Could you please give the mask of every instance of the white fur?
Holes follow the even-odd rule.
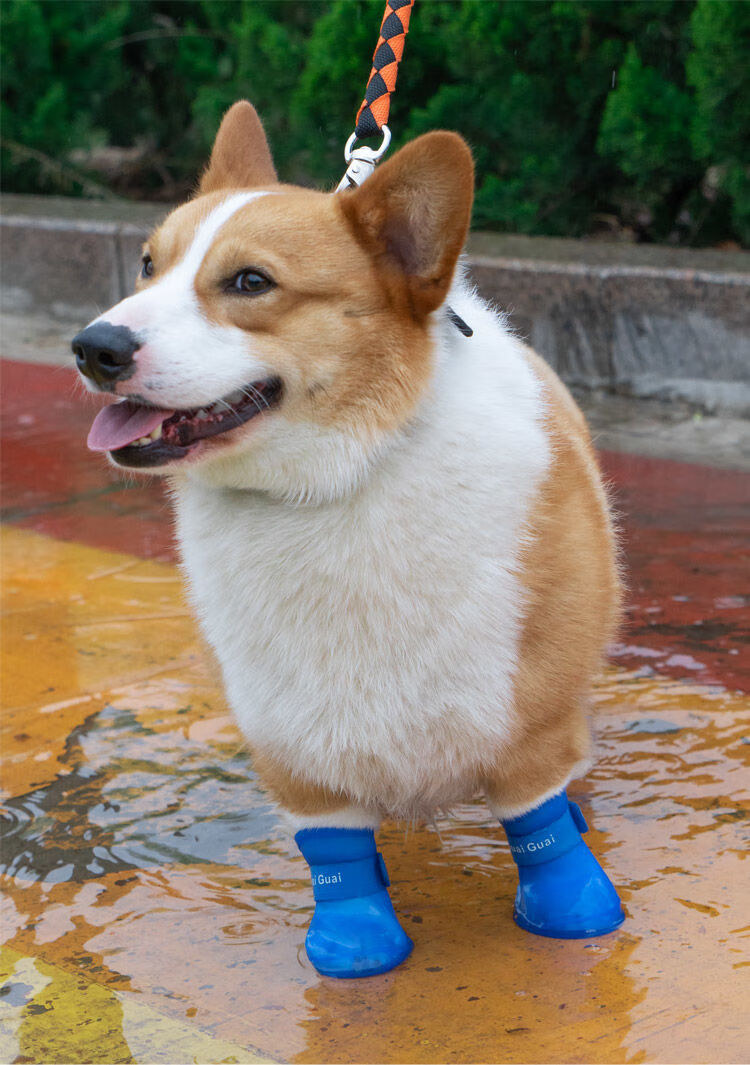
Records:
[[[348,806],[327,814],[298,816],[282,809],[282,816],[286,827],[290,834],[295,834],[302,829],[319,828],[377,829],[381,822],[381,815],[376,811],[362,807]]]
[[[95,320],[128,327],[135,333],[142,345],[135,357],[138,369],[115,390],[127,395],[136,393],[155,405],[181,409],[201,407],[251,382],[268,376],[269,370],[252,352],[248,333],[236,327],[220,326],[208,320],[202,311],[194,287],[197,274],[218,233],[237,212],[258,198],[274,194],[269,192],[241,192],[230,196],[211,211],[199,227],[187,252],[174,268],[139,292],[119,303]]]
[[[518,343],[479,298],[458,285],[447,302],[474,328],[474,337],[465,338],[437,315],[433,384],[409,426],[396,439],[369,445],[348,435],[291,425],[275,414],[256,446],[176,473],[173,481],[183,557],[198,615],[222,665],[229,699],[246,738],[303,780],[349,791],[356,808],[348,817],[423,816],[466,796],[466,786],[514,737],[512,696],[524,602],[518,571],[526,517],[551,459],[539,386]]]
[[[570,782],[583,776],[591,767],[592,762],[591,758],[585,758],[572,766],[565,777],[557,781],[549,788],[535,798],[532,807],[527,803],[520,805],[504,805],[488,799],[488,806],[494,817],[501,821],[515,818],[541,806],[545,802],[568,787]]]

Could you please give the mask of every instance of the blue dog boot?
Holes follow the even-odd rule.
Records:
[[[515,902],[514,919],[521,928],[539,935],[555,938],[584,938],[606,934],[620,926],[625,917],[616,890],[580,835],[589,829],[577,804],[568,801],[565,792],[560,792],[537,808],[519,817],[503,821],[512,854],[519,870],[519,885]]]
[[[400,964],[411,952],[413,944],[399,924],[387,890],[389,879],[383,858],[376,849],[373,831],[368,829],[317,828],[300,830],[294,838],[310,867],[316,907],[306,939],[306,948],[309,959],[320,974],[340,978],[366,977],[386,972]]]

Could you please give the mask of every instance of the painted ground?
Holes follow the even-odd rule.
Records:
[[[511,921],[515,872],[502,831],[479,801],[430,827],[387,825],[378,837],[394,882],[393,901],[416,947],[409,961],[393,973],[356,983],[319,978],[306,959],[302,940],[313,907],[306,866],[278,824],[226,708],[213,664],[185,604],[172,541],[169,509],[158,483],[127,480],[86,451],[84,441],[95,406],[75,392],[72,373],[62,368],[3,362],[3,824],[3,970],[0,985],[0,1060],[10,1062],[746,1062],[750,1057],[747,1013],[750,921],[746,819],[750,748],[750,512],[750,474],[632,455],[601,453],[621,517],[631,603],[626,627],[595,692],[596,768],[570,790],[592,823],[591,844],[622,893],[629,918],[618,932],[591,941],[553,941],[527,935]]]

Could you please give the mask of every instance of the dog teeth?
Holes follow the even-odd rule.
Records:
[[[196,412],[195,417],[198,420],[205,420],[211,416],[208,410],[201,408]]]
[[[132,442],[130,446],[142,447],[147,446],[151,443],[161,438],[162,434],[162,422],[149,434],[141,437]]]
[[[242,401],[244,395],[243,390],[239,389],[234,391],[225,397],[224,398],[225,402],[234,405]]]

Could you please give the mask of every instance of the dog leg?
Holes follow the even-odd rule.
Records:
[[[386,972],[401,963],[411,951],[413,944],[399,924],[388,893],[389,880],[383,857],[377,852],[373,827],[336,827],[331,824],[333,817],[329,815],[317,820],[325,823],[303,828],[296,833],[295,840],[311,869],[313,892],[317,904],[306,939],[306,948],[309,959],[321,974],[341,978],[364,977]],[[343,811],[338,823],[350,824],[358,820],[358,811]]]
[[[615,888],[581,836],[588,828],[577,804],[568,801],[565,791],[561,790],[531,807],[527,812],[511,817],[503,816],[496,804],[490,803],[505,829],[513,857],[518,867],[519,881],[514,910],[514,919],[521,928],[536,934],[554,938],[586,938],[611,932],[623,922],[624,914]]]
[[[264,786],[280,804],[287,825],[295,835],[295,840],[311,870],[315,909],[305,944],[309,960],[322,975],[343,978],[363,977],[388,971],[402,962],[411,951],[413,944],[398,922],[388,892],[389,879],[382,856],[377,852],[374,835],[380,821],[379,814],[351,802],[346,794],[297,778],[266,753],[254,751],[254,764]]]

